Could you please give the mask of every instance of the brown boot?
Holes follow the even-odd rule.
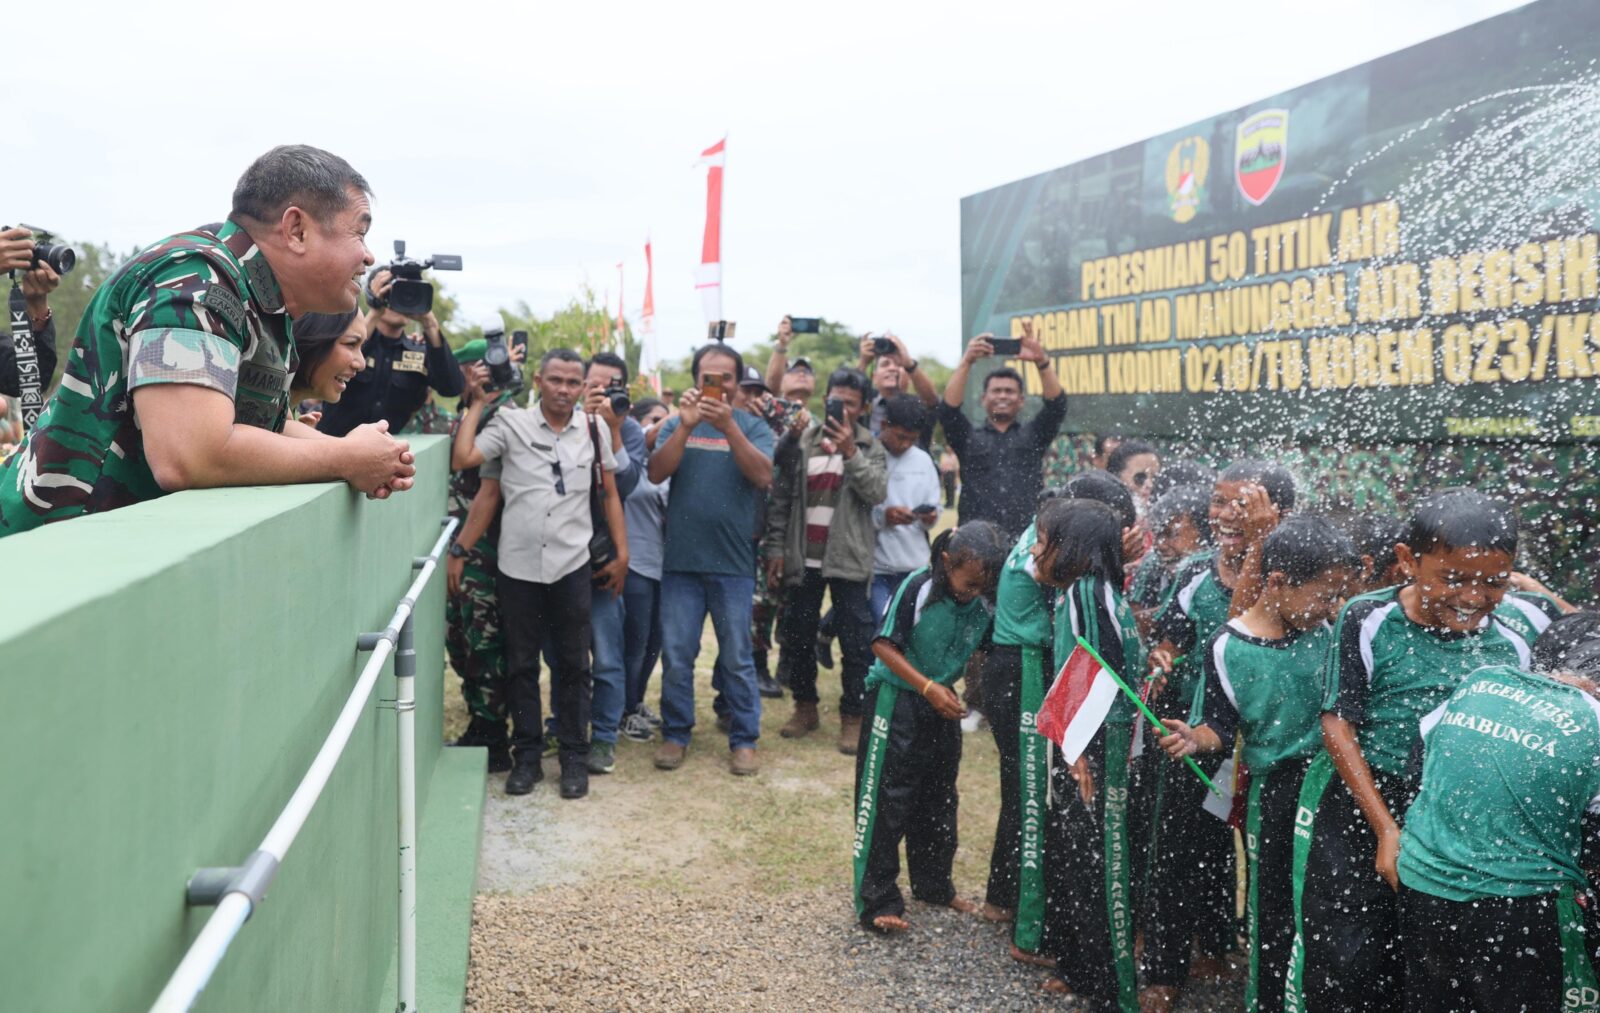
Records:
[[[679,769],[683,764],[688,747],[664,740],[657,751],[654,761],[654,765],[657,769],[670,771]]]
[[[838,742],[838,750],[845,755],[857,755],[862,724],[862,717],[858,715],[841,715],[841,724]]]
[[[780,730],[780,736],[791,739],[804,737],[820,726],[817,704],[796,702],[791,717]]]
[[[758,773],[759,767],[756,751],[753,747],[740,747],[732,751],[730,758],[730,772],[737,776],[749,776]]]

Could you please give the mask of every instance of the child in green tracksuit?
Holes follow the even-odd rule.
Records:
[[[1410,1013],[1446,1013],[1457,1010],[1562,1010],[1591,1013],[1600,1007],[1600,993],[1586,948],[1580,899],[1590,888],[1579,860],[1584,815],[1600,807],[1600,701],[1565,675],[1535,674],[1505,665],[1478,669],[1422,725],[1424,756],[1420,789],[1405,818],[1398,857],[1400,924],[1408,949],[1403,1008]],[[1569,655],[1585,654],[1581,676],[1600,676],[1595,643]]]
[[[1125,1013],[1139,1010],[1134,949],[1135,929],[1130,877],[1131,851],[1127,829],[1129,758],[1135,711],[1130,701],[1120,698],[1073,766],[1058,765],[1053,773],[1046,826],[1046,949],[1055,960],[1054,975],[1045,984],[1046,990],[1114,1005]],[[1121,519],[1108,506],[1092,500],[1056,500],[1039,513],[1035,561],[1036,580],[1056,590],[1055,658],[1065,661],[1082,637],[1118,674],[1142,670],[1143,658],[1133,613],[1119,592],[1123,584]],[[1036,714],[1024,714],[1024,726],[1032,725]]]
[[[904,839],[913,897],[928,903],[973,911],[977,905],[959,898],[950,877],[956,846],[957,777],[962,745],[959,721],[967,711],[951,687],[990,627],[992,614],[984,596],[992,592],[1007,549],[1003,534],[992,523],[972,522],[942,533],[931,545],[931,566],[910,574],[897,590],[872,647],[877,659],[866,677],[865,714],[857,756],[854,861],[855,908],[862,926],[884,933],[906,930],[904,901],[898,883],[900,842]]]
[[[1324,749],[1307,769],[1295,819],[1294,885],[1297,927],[1285,989],[1285,1011],[1393,1010],[1401,1004],[1404,972],[1396,891],[1400,826],[1417,786],[1406,765],[1419,737],[1419,720],[1442,703],[1478,668],[1496,664],[1527,665],[1530,641],[1496,616],[1510,580],[1517,538],[1516,517],[1509,506],[1471,489],[1453,489],[1431,495],[1419,505],[1397,552],[1412,582],[1353,598],[1340,613],[1325,671],[1322,724]]]
[[[1294,819],[1305,766],[1321,747],[1321,672],[1332,637],[1330,623],[1343,601],[1345,585],[1361,566],[1353,543],[1323,517],[1300,515],[1281,522],[1251,554],[1261,572],[1261,589],[1255,604],[1230,621],[1214,637],[1204,655],[1206,678],[1202,723],[1192,727],[1179,719],[1164,720],[1169,732],[1160,743],[1174,759],[1198,753],[1230,752],[1235,733],[1243,738],[1242,758],[1250,774],[1245,837],[1249,868],[1247,923],[1250,945],[1250,966],[1245,998],[1248,1012],[1282,1010],[1283,980],[1294,930],[1291,869]],[[1211,820],[1208,814],[1195,813],[1195,820]]]
[[[1237,936],[1232,906],[1235,892],[1233,832],[1223,820],[1197,821],[1190,818],[1203,806],[1206,789],[1199,779],[1165,760],[1154,768],[1151,826],[1143,895],[1146,1001],[1152,1011],[1171,1010],[1189,977],[1191,949],[1196,945],[1214,973],[1221,973],[1223,958]],[[1157,717],[1199,722],[1204,692],[1203,658],[1208,644],[1229,618],[1250,546],[1295,507],[1295,485],[1292,477],[1284,468],[1253,459],[1234,462],[1218,476],[1212,492],[1208,521],[1217,549],[1191,557],[1181,565],[1153,625],[1152,665],[1167,670],[1166,685],[1151,703]],[[1203,765],[1213,774],[1222,762],[1215,759]]]

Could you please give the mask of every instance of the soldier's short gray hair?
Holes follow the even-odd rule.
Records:
[[[351,188],[370,195],[372,191],[366,180],[345,159],[324,150],[306,145],[279,145],[257,158],[240,178],[233,193],[231,219],[247,218],[262,222],[275,222],[289,206],[299,206],[319,222],[325,222],[349,206]]]

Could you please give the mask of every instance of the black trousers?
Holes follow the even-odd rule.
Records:
[[[1308,1013],[1379,1013],[1400,1007],[1403,993],[1404,954],[1400,939],[1399,908],[1396,893],[1376,871],[1377,838],[1348,789],[1324,754],[1308,769],[1301,804],[1314,803],[1309,853],[1303,875],[1301,902],[1304,1006]],[[1414,794],[1405,780],[1374,772],[1374,781],[1392,814],[1402,819]],[[1326,782],[1317,799],[1311,797],[1325,777]]]
[[[841,715],[861,716],[865,677],[872,660],[870,645],[874,625],[868,591],[869,583],[823,578],[820,570],[808,567],[800,584],[789,587],[782,619],[784,648],[790,659],[790,689],[797,704],[818,702],[816,644],[824,590],[831,594],[841,652],[841,677],[842,689],[839,707]]]
[[[507,657],[508,708],[512,722],[511,745],[517,757],[537,757],[542,753],[543,729],[539,684],[541,642],[552,664],[552,694],[563,766],[586,759],[593,692],[591,664],[591,575],[587,563],[552,583],[534,583],[498,573],[497,585]]]
[[[999,755],[1000,800],[985,901],[998,907],[1014,910],[1018,902],[1021,831],[1020,738],[1021,684],[1022,656],[1019,647],[996,645],[988,652],[982,675],[984,713],[989,722]]]
[[[1583,985],[1564,981],[1563,955],[1566,947],[1582,948],[1581,915],[1574,902],[1563,919],[1557,894],[1515,898],[1491,898],[1458,903],[1402,886],[1398,900],[1402,938],[1406,945],[1406,972],[1404,1010],[1408,1013],[1502,1013],[1592,1009],[1596,995],[1582,996]]]
[[[1079,785],[1060,756],[1056,757],[1046,822],[1046,930],[1041,951],[1056,958],[1055,974],[1078,996],[1101,1003],[1087,1008],[1137,1009],[1137,977],[1134,954],[1135,923],[1130,894],[1131,856],[1127,845],[1126,824],[1128,733],[1125,726],[1114,737],[1108,722],[1085,753],[1096,785],[1093,805],[1082,802]]]
[[[1148,878],[1142,898],[1144,918],[1144,960],[1148,984],[1181,988],[1188,978],[1192,944],[1197,943],[1202,955],[1221,958],[1233,945],[1236,935],[1234,914],[1235,876],[1233,830],[1226,823],[1201,809],[1207,788],[1185,765],[1162,758],[1156,772],[1151,820],[1152,832],[1146,857]]]
[[[1252,770],[1245,840],[1249,864],[1249,896],[1247,918],[1250,940],[1250,973],[1246,994],[1246,1009],[1279,1013],[1284,1007],[1284,984],[1294,932],[1293,886],[1292,866],[1295,817],[1306,764],[1302,761],[1286,761],[1269,770]]]
[[[868,761],[879,698],[884,692],[895,695],[869,822],[870,829],[861,843],[865,850],[865,866],[859,878],[857,902],[861,923],[867,925],[879,915],[903,915],[905,904],[898,883],[900,842],[904,840],[912,897],[936,905],[948,905],[956,895],[951,876],[957,844],[957,779],[962,749],[960,723],[940,716],[926,700],[913,691],[876,686],[866,694],[867,713],[856,758],[856,793],[859,819],[867,819],[862,802],[863,769]]]

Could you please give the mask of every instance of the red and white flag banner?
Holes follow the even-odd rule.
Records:
[[[703,151],[698,163],[709,166],[707,174],[707,203],[701,262],[697,273],[696,286],[701,296],[703,309],[708,322],[722,319],[721,225],[723,181],[726,137]]]
[[[647,239],[644,249],[646,264],[646,281],[640,318],[642,343],[641,352],[641,372],[649,376],[658,396],[660,392],[660,383],[656,351],[653,291],[653,265],[651,240]]]

